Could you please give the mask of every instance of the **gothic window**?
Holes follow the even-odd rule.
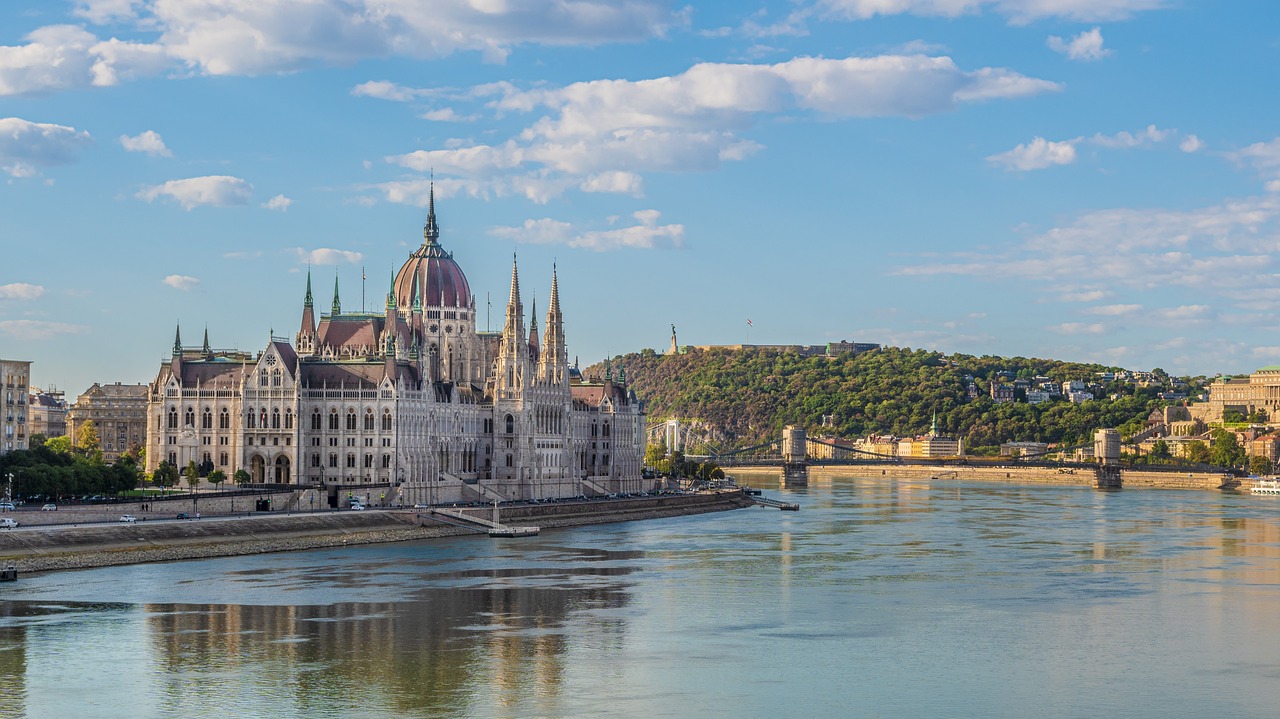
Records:
[[[356,464],[356,455],[352,453],[348,453],[346,457],[346,467],[351,468],[355,468]]]
[[[265,368],[260,371],[260,376],[259,383],[261,387],[267,387],[269,383],[269,376],[268,372]]]
[[[168,461],[171,466],[176,466],[177,462],[177,457],[176,452],[168,452]]]
[[[374,458],[372,454],[364,454],[364,462],[363,466],[367,469],[373,467],[373,460]]]
[[[212,429],[213,424],[212,419],[212,411],[206,407],[202,413],[201,422],[201,429]]]
[[[281,370],[277,368],[272,371],[272,386],[277,387],[281,386]]]
[[[329,416],[328,429],[337,431],[339,428],[339,418],[337,410],[333,408],[330,412]]]
[[[256,414],[254,409],[250,408],[247,413],[246,420],[246,427],[249,429],[256,429]]]
[[[313,411],[312,415],[311,428],[313,430],[321,430],[322,426],[322,420],[321,415],[319,409]]]
[[[319,453],[313,453],[311,456],[311,467],[321,467],[321,457]]]
[[[364,420],[364,430],[371,431],[375,429],[375,419],[372,409],[367,409]]]
[[[171,407],[168,414],[168,428],[173,429],[178,428],[178,414],[176,408]]]
[[[591,436],[595,438],[598,434],[598,426],[593,422],[592,426],[591,427]]]
[[[219,455],[219,466],[227,466],[229,457],[227,452],[221,452]]]
[[[389,469],[391,464],[391,454],[382,454],[382,463],[381,465],[383,469]]]
[[[291,409],[286,409],[284,417],[284,423],[285,429],[293,429],[294,423],[294,417]]]
[[[357,417],[354,410],[349,410],[346,419],[346,429],[353,431],[357,429]]]
[[[281,425],[281,420],[280,413],[278,408],[273,408],[272,412],[271,421],[271,429],[280,429]]]
[[[603,423],[602,432],[603,437],[610,437],[610,425],[608,421]]]
[[[505,419],[506,423],[506,433],[511,435],[514,431],[514,419],[512,415],[508,414]]]
[[[337,468],[338,464],[338,455],[335,453],[329,453],[328,463],[329,467],[333,468]]]
[[[392,416],[389,410],[384,410],[382,417],[381,427],[382,431],[392,431]]]
[[[188,407],[184,414],[184,426],[195,427],[195,414],[193,408]]]
[[[513,458],[511,454],[507,454],[505,458],[505,462],[507,467],[513,467]]]
[[[224,430],[229,428],[230,421],[229,418],[229,413],[227,409],[223,408],[220,413],[218,427]]]

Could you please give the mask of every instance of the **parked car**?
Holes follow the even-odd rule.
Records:
[[[0,518],[0,528],[12,529],[18,527],[19,523],[11,518]]]
[[[41,511],[57,511],[57,505],[53,503],[46,503],[41,507]]]
[[[16,508],[13,502],[0,502],[0,511],[14,511]]]
[[[350,506],[350,510],[364,510],[365,506],[360,503],[353,502]]]
[[[182,520],[190,518],[189,514],[185,512],[181,512],[176,514],[176,519]]]
[[[129,523],[131,524],[137,522],[136,517],[127,514],[120,516],[119,521],[123,523]]]

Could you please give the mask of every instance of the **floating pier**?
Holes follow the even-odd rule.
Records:
[[[798,511],[800,507],[795,503],[790,503],[762,496],[748,496],[747,498],[754,503],[760,506],[775,508],[785,511]]]

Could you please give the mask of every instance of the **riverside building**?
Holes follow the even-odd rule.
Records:
[[[541,336],[535,309],[526,328],[517,267],[514,260],[504,326],[500,334],[477,331],[477,305],[461,268],[440,244],[432,192],[422,243],[392,278],[383,313],[343,312],[336,279],[330,313],[316,313],[309,272],[298,333],[292,338],[272,337],[258,354],[211,349],[207,333],[199,349],[184,346],[176,334],[171,356],[149,387],[146,467],[152,472],[162,460],[180,468],[192,461],[230,476],[243,468],[254,483],[324,485],[332,506],[357,487],[366,495],[370,485],[386,487],[376,494],[389,504],[562,497],[599,493],[641,491],[645,432],[643,405],[626,384],[624,368],[607,366],[603,378],[584,378],[569,361],[555,268]]]

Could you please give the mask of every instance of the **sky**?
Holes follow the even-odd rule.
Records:
[[[643,348],[665,349],[674,323],[682,344],[871,342],[952,352],[1043,357],[1191,374],[1237,373],[1280,361],[1274,318],[1280,306],[1280,129],[1277,125],[1280,5],[1262,0],[693,0],[9,0],[0,7],[0,358],[33,360],[33,383],[79,394],[94,382],[149,382],[169,353],[177,325],[186,343],[255,351],[298,330],[308,270],[324,309],[336,277],[345,309],[382,307],[390,276],[419,244],[432,177],[442,242],[466,272],[484,322],[499,330],[515,252],[526,306],[544,314],[553,265],[557,268],[570,354],[585,364]]]

